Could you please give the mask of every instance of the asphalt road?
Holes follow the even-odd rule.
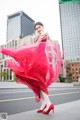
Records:
[[[27,88],[28,89],[0,89],[0,113],[6,112],[7,113],[9,114],[7,115],[14,114],[18,113],[32,110],[37,109],[40,107],[40,102],[38,103],[37,104],[34,97],[34,93],[31,90]],[[69,102],[73,101],[78,100],[80,99],[80,88],[49,88],[49,95],[51,102],[55,104],[56,105]]]

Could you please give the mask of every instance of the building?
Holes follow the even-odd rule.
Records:
[[[33,28],[34,24],[34,20],[31,18],[26,14],[22,11],[18,12],[17,12],[11,15],[8,15],[7,20],[7,42],[13,40],[17,39],[30,35],[34,32],[34,26]]]
[[[60,2],[59,6],[60,14],[60,18],[61,30],[62,44],[64,56],[64,60],[70,60],[74,61],[75,60],[80,59],[80,0],[59,0]]]
[[[67,61],[66,64],[66,77],[69,78],[70,82],[78,81],[78,80],[80,77],[80,60],[78,61]],[[70,80],[70,78],[71,78],[71,79]]]
[[[75,82],[76,81],[77,83],[78,79],[80,79],[80,60],[74,61],[68,61],[70,60],[67,61],[63,60],[62,67],[60,75],[62,79],[62,82]]]

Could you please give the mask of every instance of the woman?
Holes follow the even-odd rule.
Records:
[[[60,61],[57,66],[59,65],[59,71],[58,69],[57,74],[55,74],[56,72],[50,67],[46,54],[45,50],[48,43],[47,41],[49,38],[48,34],[44,32],[44,26],[41,22],[37,22],[34,26],[35,33],[36,33],[38,37],[33,45],[29,46],[26,45],[25,47],[19,48],[15,50],[3,48],[1,51],[2,53],[10,56],[16,60],[14,61],[7,61],[7,65],[15,74],[16,78],[16,82],[25,84],[26,85],[31,89],[34,91],[36,100],[38,102],[40,99],[41,101],[41,106],[39,110],[37,110],[38,113],[42,112],[44,114],[48,114],[52,109],[54,112],[54,106],[51,102],[48,96],[48,87],[51,83],[55,81],[60,71],[61,65],[61,56],[59,57]],[[54,47],[55,51],[57,50],[56,47]]]

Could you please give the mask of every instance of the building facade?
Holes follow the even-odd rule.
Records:
[[[68,80],[72,80],[70,82],[78,81],[79,78],[80,80],[80,60],[78,61],[67,61],[66,64],[66,77],[70,79]]]
[[[79,4],[77,3],[73,4],[72,1],[74,2],[75,1],[71,0],[71,2],[70,4],[68,3],[66,3],[64,4],[65,1],[70,1],[70,0],[62,0],[62,3],[59,4],[60,16],[61,29],[62,43],[63,50],[64,60],[74,60],[72,61],[79,59],[80,57],[80,3]],[[80,1],[77,1],[79,2],[80,2]]]
[[[33,28],[34,24],[34,20],[31,18],[26,14],[22,11],[18,12],[8,16],[7,19],[7,42],[13,40],[17,39],[30,35],[34,32],[34,26]]]
[[[61,81],[66,82],[77,82],[78,80],[79,78],[80,80],[80,60],[74,61],[68,61],[70,60],[67,61],[63,60],[62,67],[60,75],[63,80]]]

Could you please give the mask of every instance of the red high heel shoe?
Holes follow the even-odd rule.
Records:
[[[54,106],[55,105],[51,104],[47,111],[42,111],[43,114],[48,114],[52,109],[54,113]]]
[[[37,110],[37,114],[38,113],[44,112],[43,111],[46,107],[47,106],[46,104],[42,110],[38,109],[40,110]]]

